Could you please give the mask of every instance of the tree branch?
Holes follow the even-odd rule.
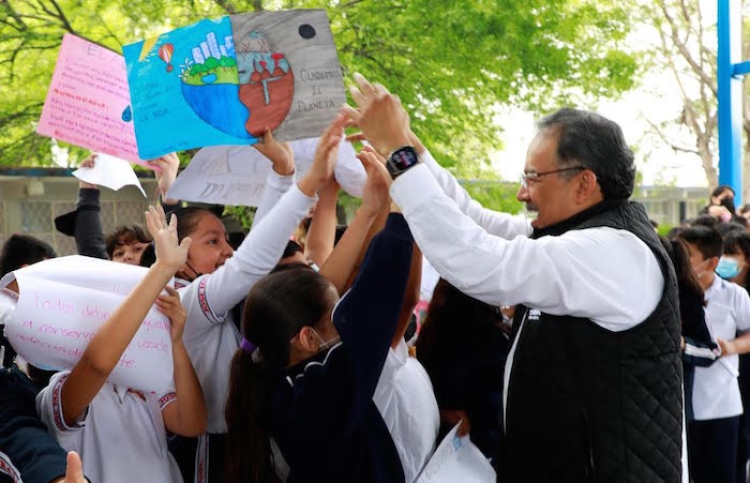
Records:
[[[674,18],[671,15],[668,10],[664,0],[660,0],[659,4],[665,18],[669,24],[671,32],[671,39],[683,58],[684,58],[691,68],[699,77],[702,83],[703,83],[710,87],[715,96],[718,96],[718,91],[712,80],[708,75],[701,67],[699,63],[695,60],[687,46],[679,37],[679,29]]]
[[[683,152],[695,154],[699,154],[698,150],[694,148],[685,147],[675,144],[666,133],[664,133],[660,127],[649,119],[644,116],[644,118],[649,125],[662,140],[664,142],[669,145],[671,149],[677,152]]]

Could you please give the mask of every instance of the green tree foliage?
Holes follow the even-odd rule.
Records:
[[[72,32],[121,52],[121,46],[204,18],[263,9],[326,8],[347,78],[357,71],[397,92],[412,115],[414,129],[442,162],[450,166],[450,159],[457,160],[456,169],[474,171],[483,165],[487,152],[500,146],[501,134],[493,122],[497,105],[510,103],[542,112],[564,103],[574,103],[587,96],[612,96],[632,87],[638,63],[622,44],[629,27],[628,10],[613,0],[522,0],[457,2],[450,0],[147,0],[0,0],[0,127],[4,135],[0,141],[0,164],[45,164],[49,158],[49,140],[34,134],[34,123],[38,120],[63,33]]]

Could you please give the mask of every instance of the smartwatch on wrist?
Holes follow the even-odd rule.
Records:
[[[386,167],[389,173],[394,180],[409,169],[415,166],[419,163],[419,158],[415,149],[410,146],[405,146],[395,150],[389,155],[386,163]]]

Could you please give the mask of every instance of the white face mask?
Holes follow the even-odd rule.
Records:
[[[317,332],[314,328],[310,327],[310,328],[321,343],[318,349],[320,353],[321,352],[327,350],[337,343],[341,340],[340,336],[336,336],[328,341],[324,340]]]
[[[707,263],[708,265],[709,260],[705,260],[696,266],[692,267],[695,274],[699,279],[703,277],[705,275],[709,274],[709,272],[706,268]]]

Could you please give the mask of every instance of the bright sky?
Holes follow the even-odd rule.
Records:
[[[636,151],[636,163],[646,185],[707,186],[705,175],[699,158],[694,154],[675,152],[655,135],[649,135],[650,127],[646,118],[653,122],[664,121],[676,118],[679,114],[681,104],[678,96],[670,96],[668,77],[660,79],[666,93],[660,96],[635,91],[614,102],[603,102],[596,111],[619,123],[623,129],[627,141]],[[492,161],[500,176],[506,180],[517,180],[523,169],[527,147],[535,133],[535,118],[533,114],[517,109],[506,110],[498,119],[504,131],[505,148],[494,155]],[[689,147],[692,139],[687,135],[681,145]]]
[[[705,174],[698,155],[675,151],[652,131],[648,120],[656,124],[673,120],[679,117],[682,105],[675,81],[671,73],[664,70],[651,72],[641,80],[641,86],[616,101],[604,101],[594,110],[619,123],[623,129],[627,141],[636,152],[637,168],[642,175],[644,185],[707,186]],[[535,132],[535,118],[532,114],[516,109],[505,109],[497,119],[504,130],[505,149],[492,156],[492,162],[503,179],[516,181],[522,172],[527,147]],[[633,32],[628,41],[633,43],[635,48],[646,48],[658,40],[655,31],[644,28]],[[691,149],[695,144],[695,140],[684,127],[675,126],[669,128],[668,133],[678,145]],[[716,1],[700,0],[704,24],[712,27],[716,21]],[[574,107],[591,108],[590,106],[572,106]]]

